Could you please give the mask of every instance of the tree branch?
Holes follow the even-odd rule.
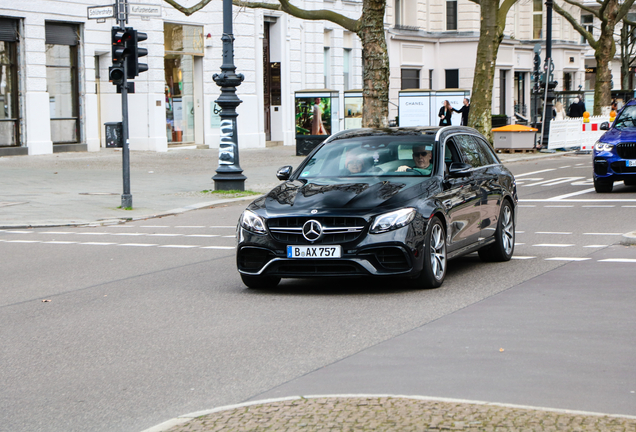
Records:
[[[572,0],[562,0],[566,3],[579,7],[579,8],[588,12],[600,19],[602,19],[599,15],[598,11],[595,10],[589,7],[582,5],[582,4]],[[556,5],[556,1],[554,4]]]
[[[594,39],[593,35],[589,32],[570,14],[563,9],[555,2],[553,4],[553,8],[557,13],[565,18],[588,42],[591,47],[596,50],[598,45],[598,41]],[[571,2],[567,0],[563,0],[570,4],[577,3],[575,2]]]
[[[634,2],[634,0],[626,0],[620,7],[617,14],[616,18],[616,22],[618,22],[622,20],[627,14],[632,6]]]
[[[335,23],[352,32],[357,33],[360,26],[360,21],[349,18],[343,15],[330,10],[307,10],[299,8],[293,5],[287,0],[280,0],[278,5],[271,3],[243,1],[241,0],[233,0],[233,4],[238,6],[250,8],[259,8],[273,10],[279,10],[287,13],[297,18],[309,20],[326,20]]]
[[[198,3],[193,6],[189,8],[184,7],[174,0],[163,0],[169,4],[177,10],[183,13],[184,15],[189,16],[205,7],[212,0],[202,0]]]
[[[479,0],[468,0],[476,4],[481,6],[481,1]]]
[[[515,4],[517,0],[504,0],[499,9],[497,18],[498,24],[502,32],[505,27],[506,19],[508,13],[511,7]]]

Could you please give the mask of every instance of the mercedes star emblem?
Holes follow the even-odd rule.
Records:
[[[319,222],[315,220],[308,220],[303,226],[302,231],[303,235],[308,241],[313,242],[319,239],[322,235],[323,228]]]

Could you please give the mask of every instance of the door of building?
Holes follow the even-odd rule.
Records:
[[[263,53],[263,77],[264,83],[263,90],[264,122],[264,129],[266,142],[271,140],[271,117],[270,113],[271,107],[271,79],[270,56],[270,22],[265,21],[264,26]]]

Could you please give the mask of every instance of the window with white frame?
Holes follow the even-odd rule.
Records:
[[[401,71],[401,90],[410,89],[420,89],[420,69],[412,69],[403,68]]]
[[[533,0],[533,39],[541,39],[542,37],[543,11],[543,0]]]
[[[457,30],[458,17],[457,0],[446,0],[446,30]]]
[[[593,34],[593,15],[581,15],[581,23],[585,30]],[[585,38],[581,35],[581,43],[584,44],[587,42]]]
[[[351,81],[350,83],[351,77],[351,68],[352,48],[343,48],[343,68],[344,86],[344,90],[349,90],[351,87]]]

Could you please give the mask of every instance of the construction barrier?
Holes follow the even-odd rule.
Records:
[[[583,118],[570,118],[562,120],[552,120],[550,124],[550,129],[548,145],[548,149],[569,148],[577,148],[584,151],[591,151],[596,141],[606,132],[599,129],[602,122],[609,122],[609,116],[596,116],[594,117],[589,117],[589,123],[585,123]]]

